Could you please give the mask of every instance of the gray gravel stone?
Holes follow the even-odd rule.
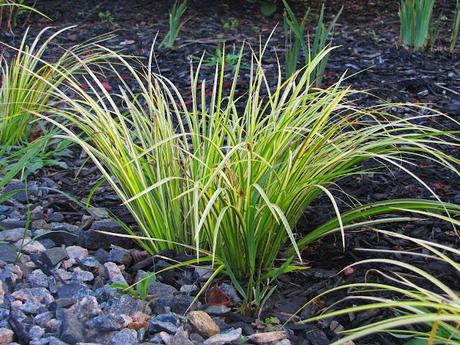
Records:
[[[40,287],[47,288],[48,286],[48,275],[44,274],[42,270],[38,269],[36,269],[27,276],[27,280],[31,286],[32,287]]]
[[[172,297],[178,292],[177,289],[170,285],[159,282],[155,281],[157,282],[154,282],[150,285],[148,290],[148,294],[156,298],[159,298]]]
[[[126,328],[114,334],[110,341],[110,345],[127,345],[136,344],[137,342],[137,335],[136,331],[129,329]]]
[[[42,287],[35,288],[26,288],[18,290],[12,293],[11,296],[18,300],[23,302],[24,312],[36,313],[41,306],[49,306],[54,300],[53,296],[49,292],[48,290]]]
[[[72,280],[76,281],[77,282],[89,282],[95,279],[93,273],[86,271],[83,270],[78,267],[76,267],[72,273]]]
[[[5,262],[8,263],[12,263],[16,262],[17,254],[17,248],[9,244],[4,243],[0,243],[0,260]]]
[[[177,332],[180,323],[178,317],[171,313],[169,314],[162,314],[158,315],[151,319],[149,323],[148,332],[152,334],[164,331],[168,333],[173,334]]]
[[[103,314],[104,315],[99,315],[91,319],[85,323],[87,327],[96,329],[99,331],[115,331],[120,329],[124,325],[126,321],[124,317],[120,315],[116,315],[112,314],[107,315]]]
[[[208,314],[213,315],[223,315],[229,313],[231,310],[232,309],[228,307],[223,305],[210,305],[212,306],[208,306],[205,310]]]
[[[115,263],[120,264],[127,266],[132,262],[132,258],[129,250],[119,247],[114,246],[111,250],[110,249],[108,260]]]
[[[109,249],[111,244],[125,247],[132,246],[132,242],[128,239],[115,236],[106,235],[97,231],[104,231],[119,234],[125,234],[125,231],[114,221],[110,219],[95,221],[92,225],[90,229],[82,232],[81,237],[82,243],[86,248],[96,250],[100,248]]]
[[[56,266],[62,261],[68,257],[68,256],[67,252],[65,248],[57,247],[53,247],[55,248],[50,248],[43,252],[41,256],[41,260],[46,266],[50,268]]]
[[[0,344],[8,344],[12,342],[13,340],[13,336],[14,334],[12,330],[5,328],[0,328]]]
[[[35,325],[33,326],[32,326],[28,333],[29,337],[34,340],[39,339],[45,334],[45,330],[39,326]]]
[[[46,248],[39,242],[30,238],[26,237],[15,242],[15,246],[23,252],[28,253],[26,254],[39,253],[46,251]]]
[[[0,221],[0,228],[4,229],[5,230],[20,228],[24,228],[26,225],[26,221],[18,218],[7,218],[7,219]]]
[[[51,222],[55,222],[60,223],[64,221],[64,217],[62,213],[57,212],[53,212],[48,215],[48,221]]]
[[[30,231],[23,228],[16,228],[12,229],[0,231],[0,241],[12,242],[16,242],[21,239],[25,237],[30,237],[31,233]]]
[[[82,259],[78,259],[77,261],[79,265],[85,268],[96,268],[101,266],[101,263],[95,258],[91,256],[89,256],[87,257]]]
[[[66,248],[69,259],[74,263],[76,262],[76,258],[80,260],[88,256],[88,249],[78,246],[69,246]]]
[[[23,182],[19,181],[10,181],[3,189],[3,193],[15,191],[18,191],[11,198],[21,203],[27,203],[28,201],[28,197],[26,191],[25,193],[26,188],[25,184]]]
[[[309,341],[311,345],[326,345],[330,344],[330,340],[329,340],[324,332],[316,328],[306,332],[306,339]]]
[[[119,315],[123,314],[128,315],[132,315],[138,312],[143,311],[144,307],[144,302],[135,298],[128,294],[125,294],[120,297],[115,299],[108,309],[107,307],[107,312],[112,314]]]
[[[50,311],[47,311],[36,315],[33,320],[34,324],[39,326],[41,327],[45,327],[45,324],[50,320],[54,318],[54,313]]]
[[[80,322],[72,310],[61,310],[57,313],[58,318],[60,318],[62,322],[60,328],[60,336],[61,340],[70,344],[74,344],[78,342],[83,342],[85,337],[84,336],[84,329],[85,331],[84,325]]]
[[[99,306],[97,299],[93,296],[88,296],[78,301],[76,307],[75,311],[79,319],[89,319],[96,316],[101,313],[101,309]]]
[[[72,283],[62,285],[60,288],[58,288],[57,294],[58,298],[67,298],[78,299],[76,300],[83,298],[83,297],[91,295],[91,290],[85,285],[81,283],[72,282]]]
[[[241,328],[237,328],[226,332],[218,334],[207,339],[203,344],[204,345],[222,345],[226,344],[231,343],[238,340],[241,336],[242,334],[242,330]]]
[[[4,205],[0,205],[0,215],[5,215],[9,213],[12,209],[12,207],[10,206]]]
[[[104,264],[110,282],[112,283],[123,284],[127,284],[127,282],[122,274],[120,269],[115,263],[111,262],[107,262]]]

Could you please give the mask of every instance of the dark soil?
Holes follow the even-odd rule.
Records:
[[[443,23],[443,29],[432,50],[425,52],[413,52],[398,46],[399,27],[397,13],[399,1],[362,0],[352,1],[326,1],[327,14],[334,14],[344,5],[343,14],[336,29],[334,44],[338,46],[331,55],[325,81],[326,85],[335,82],[345,73],[350,76],[343,83],[359,90],[366,90],[378,97],[360,97],[357,104],[368,105],[383,101],[399,103],[426,103],[460,121],[460,49],[453,53],[447,51],[450,23]],[[284,42],[281,10],[269,19],[260,15],[256,6],[244,1],[195,0],[190,2],[187,19],[174,49],[166,50],[157,49],[158,69],[182,90],[188,90],[190,61],[206,51],[211,54],[225,42],[227,49],[238,48],[244,40],[257,47],[260,37],[263,43],[277,24],[266,59],[268,71],[276,69],[276,51],[282,56]],[[114,49],[121,49],[126,53],[146,58],[157,32],[161,39],[167,31],[167,18],[171,0],[101,1],[42,0],[37,3],[38,9],[53,18],[56,28],[79,25],[61,35],[59,42],[64,48],[114,30],[117,36],[106,43]],[[280,277],[274,297],[267,302],[261,317],[276,316],[282,323],[302,305],[320,292],[344,282],[362,281],[365,269],[357,269],[353,274],[345,276],[339,272],[342,268],[369,255],[353,249],[357,247],[395,249],[408,244],[367,231],[347,234],[347,246],[344,252],[339,237],[328,236],[303,252],[305,260],[313,269]],[[341,181],[340,187],[362,201],[367,202],[402,197],[430,198],[430,192],[401,170],[390,173],[367,175]],[[53,187],[80,200],[87,197],[90,189],[99,178],[98,172],[90,164],[84,167],[78,177],[74,177],[85,159],[78,150],[74,149],[74,159],[67,160],[68,169],[45,169],[32,178],[40,186]],[[49,189],[31,206],[43,205],[44,214],[58,213],[64,217],[57,222],[74,225],[83,230],[91,229],[100,217],[90,214],[55,191]],[[426,161],[419,161],[417,174],[446,201],[460,203],[460,178]],[[459,247],[459,240],[445,224],[431,220],[423,220],[395,228],[412,236]],[[303,326],[288,324],[293,333],[292,341],[296,344],[327,344],[336,337],[329,321]],[[95,194],[93,205],[101,210],[108,209],[130,225],[134,222],[109,187],[102,185]],[[298,231],[306,232],[332,215],[328,199],[320,199],[312,206],[298,226]],[[51,239],[57,244],[79,244],[89,247],[117,241],[82,237],[78,242],[72,236],[55,236]],[[346,328],[382,318],[382,312],[374,312],[356,317],[337,320]],[[429,265],[435,275],[443,277],[454,286],[460,277],[438,265]],[[254,316],[246,318],[235,312],[228,316],[230,324],[242,323],[256,330],[258,326]],[[31,37],[51,23],[33,14],[29,21]],[[0,36],[0,40],[18,46],[25,28],[17,27],[14,36],[4,32]],[[377,335],[356,344],[398,344],[397,340],[387,336]],[[301,313],[304,319],[338,298],[334,296],[313,305]],[[449,15],[455,1],[441,1],[436,13]],[[181,279],[176,274],[163,276],[163,281],[180,289]],[[132,280],[137,274],[135,261],[125,268]],[[100,21],[99,12],[110,13],[110,22]],[[293,5],[300,15],[305,6],[301,0]],[[204,67],[204,77],[213,73],[215,67]],[[223,27],[233,19],[239,24],[232,28]],[[316,14],[321,2],[314,1],[311,5]],[[434,126],[453,126],[452,122],[442,121]],[[460,150],[452,148],[449,153],[460,158]],[[146,271],[152,269],[153,262],[141,268]],[[413,259],[414,263],[427,264],[422,259]]]

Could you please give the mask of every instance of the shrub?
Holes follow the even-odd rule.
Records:
[[[460,296],[456,286],[449,286],[448,282],[425,269],[412,264],[397,260],[386,258],[376,258],[361,261],[352,265],[374,264],[378,267],[391,265],[393,269],[389,272],[377,268],[372,270],[381,276],[387,283],[375,283],[369,282],[349,284],[332,289],[321,295],[346,289],[351,291],[350,295],[335,304],[351,301],[357,305],[331,312],[303,321],[308,322],[324,318],[377,309],[390,309],[392,316],[352,329],[345,331],[345,337],[333,343],[335,345],[344,344],[367,335],[380,332],[385,332],[407,340],[406,344],[460,344]],[[382,251],[387,254],[405,255],[433,260],[452,270],[454,274],[460,274],[460,263],[458,259],[460,255],[460,250],[436,243],[386,231],[377,231],[381,235],[394,237],[414,244],[424,250],[419,252],[409,251]],[[456,206],[456,210],[451,210],[456,214],[460,214],[460,207]],[[370,250],[376,253],[383,252],[379,250]],[[458,225],[459,221],[452,221]]]
[[[110,94],[90,68],[86,68],[91,80],[91,93],[85,92],[76,80],[69,79],[69,85],[77,96],[74,100],[55,87],[55,92],[67,106],[63,109],[53,108],[50,112],[69,121],[72,126],[64,126],[55,119],[47,118],[66,133],[64,137],[75,141],[85,150],[137,221],[139,232],[128,229],[141,246],[153,254],[166,249],[194,251],[201,262],[209,262],[217,266],[215,274],[222,272],[228,275],[245,300],[260,304],[270,291],[267,284],[280,274],[299,268],[293,261],[309,243],[329,233],[357,227],[356,221],[373,224],[367,217],[394,211],[394,207],[444,209],[436,202],[424,202],[419,200],[391,201],[364,206],[355,212],[351,211],[317,228],[303,238],[293,232],[295,225],[314,200],[324,194],[328,197],[335,212],[339,214],[338,206],[329,189],[343,177],[366,172],[358,163],[371,159],[398,167],[412,158],[428,157],[457,172],[451,163],[453,159],[439,150],[436,145],[446,146],[456,138],[451,134],[411,122],[426,115],[415,115],[410,119],[403,119],[385,113],[385,106],[364,109],[355,107],[346,99],[354,92],[337,84],[323,90],[311,88],[312,73],[329,50],[322,51],[303,69],[282,83],[281,68],[275,85],[270,85],[263,69],[263,48],[259,55],[253,54],[249,72],[249,85],[245,96],[237,96],[240,74],[241,56],[235,67],[230,89],[226,89],[224,51],[212,81],[200,80],[200,64],[191,76],[191,100],[185,99],[171,81],[153,72],[149,65],[143,73],[138,72],[120,55],[112,68],[117,74],[120,65],[124,66],[119,93]],[[128,72],[136,82],[134,88],[125,81]],[[290,249],[288,257],[280,254],[287,245]],[[87,136],[85,141],[80,135],[81,130]],[[397,218],[386,218],[385,222],[395,221]],[[209,87],[212,95],[207,98]]]
[[[399,17],[400,15],[400,40],[402,45],[419,50],[425,48],[429,37],[430,28],[435,0],[401,0]]]

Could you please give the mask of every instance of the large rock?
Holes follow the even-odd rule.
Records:
[[[215,335],[219,333],[220,331],[219,327],[214,321],[206,312],[202,311],[191,311],[187,317],[189,321],[199,334],[205,337],[210,337]]]

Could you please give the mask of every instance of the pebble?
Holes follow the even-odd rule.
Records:
[[[27,280],[32,287],[40,287],[47,288],[48,286],[48,276],[41,271],[43,270],[37,269],[33,271],[27,276]]]
[[[126,280],[122,274],[120,269],[115,263],[111,262],[106,262],[104,265],[106,269],[109,279],[111,283],[123,284],[127,284]]]
[[[132,257],[129,250],[120,247],[114,246],[112,246],[114,247],[110,250],[108,260],[115,263],[120,264],[127,266],[132,262]]]
[[[101,331],[113,331],[120,330],[125,324],[129,324],[133,320],[127,320],[124,315],[105,314],[101,314],[91,319],[84,324],[88,327],[97,329]]]
[[[26,237],[30,237],[31,233],[30,231],[23,228],[15,228],[13,229],[0,231],[0,241],[11,242],[16,242],[21,239]]]
[[[39,326],[35,325],[33,326],[32,326],[28,333],[29,337],[33,340],[36,340],[41,338],[45,334],[45,330]]]
[[[38,301],[38,303],[42,303],[46,305],[51,304],[54,300],[53,296],[49,292],[47,289],[40,287],[36,288],[27,288],[21,289],[16,291],[11,294],[12,297],[23,302],[32,301]]]
[[[75,263],[77,258],[80,259],[82,259],[88,256],[89,254],[87,249],[79,246],[68,246],[66,249],[68,257],[73,262],[71,263]]]
[[[199,334],[205,337],[210,337],[215,335],[219,333],[220,331],[219,327],[214,321],[206,312],[202,311],[191,311],[187,317],[189,321]]]
[[[314,329],[307,331],[306,330],[305,336],[306,334],[306,339],[313,345],[328,345],[330,344],[330,340],[329,340],[324,332],[318,329],[314,328]]]
[[[83,270],[78,267],[76,267],[72,273],[72,280],[76,281],[77,282],[89,282],[95,279],[93,273],[86,271]]]
[[[173,334],[178,331],[179,320],[176,315],[172,314],[161,314],[152,318],[149,323],[148,331],[152,334],[164,331],[168,333]]]
[[[85,285],[81,283],[75,282],[70,282],[72,283],[65,284],[58,288],[57,293],[57,297],[61,299],[78,299],[82,298],[91,294],[91,290]]]
[[[280,341],[275,343],[275,345],[291,345],[291,343],[289,339],[284,339]]]
[[[3,283],[0,279],[0,305],[4,303],[5,289],[3,287]]]
[[[72,310],[61,310],[59,319],[61,320],[60,333],[60,339],[66,343],[73,344],[84,341],[84,333],[85,327],[78,319]]]
[[[248,336],[249,340],[257,344],[262,344],[278,342],[287,338],[287,334],[285,332],[281,331],[275,331],[271,332],[258,333]]]
[[[5,243],[0,243],[0,260],[5,262],[8,263],[14,263],[16,262],[17,254],[17,249],[13,246],[9,244]]]
[[[110,345],[127,345],[136,344],[137,342],[137,332],[131,329],[126,328],[114,334],[110,341]]]
[[[203,345],[222,345],[230,343],[236,341],[240,338],[242,334],[242,330],[241,328],[237,328],[226,332],[227,333],[221,333],[213,336],[209,338],[205,341],[204,340]]]
[[[24,228],[26,225],[26,221],[21,219],[13,218],[7,218],[7,219],[0,221],[0,228],[4,230],[19,228]]]
[[[338,322],[336,320],[332,320],[329,326],[330,330],[336,334],[338,335],[344,331],[344,327]]]
[[[55,267],[56,266],[62,261],[67,258],[68,258],[67,250],[64,248],[58,247],[54,247],[46,250],[42,253],[41,257],[41,261],[49,268]]]
[[[148,294],[155,298],[161,297],[163,298],[171,296],[171,297],[175,295],[178,291],[177,289],[170,285],[162,283],[162,282],[155,281],[150,285],[148,290]]]
[[[0,328],[0,344],[7,344],[12,343],[14,334],[12,330],[5,328]]]
[[[46,248],[41,243],[30,238],[24,238],[15,242],[15,246],[22,251],[29,254],[36,253],[38,253],[46,251]]]
[[[231,308],[224,305],[211,305],[213,306],[208,306],[205,310],[208,314],[213,315],[223,315],[229,313],[231,310]]]
[[[97,300],[94,296],[87,296],[77,302],[75,311],[78,318],[81,319],[89,319],[96,316],[102,312],[102,309],[101,309]]]

